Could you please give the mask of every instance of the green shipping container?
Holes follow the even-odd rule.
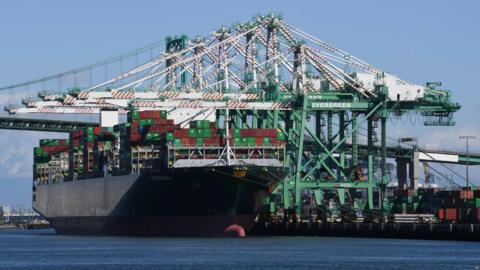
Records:
[[[277,139],[281,140],[285,140],[285,134],[281,131],[279,130],[277,133]]]
[[[92,127],[87,127],[87,132],[85,133],[90,134],[94,134],[94,128]]]
[[[151,125],[153,124],[153,120],[151,119],[142,119],[140,120],[139,121],[139,126]]]
[[[192,126],[196,128],[197,129],[201,129],[202,127],[201,121],[200,120],[196,120],[196,122],[195,120]]]
[[[200,138],[207,138],[211,137],[211,130],[209,129],[197,129],[197,137]]]
[[[233,137],[236,138],[240,138],[241,137],[240,134],[240,129],[233,129]]]
[[[235,146],[241,146],[242,145],[242,141],[241,138],[234,138],[233,141]]]
[[[182,146],[182,142],[181,139],[174,139],[173,141],[173,145],[178,147],[181,146]]]
[[[201,120],[203,130],[204,129],[209,129],[210,127],[210,122],[207,120]]]
[[[202,138],[197,138],[196,141],[196,145],[199,146],[204,145],[204,139]]]
[[[224,137],[226,134],[226,130],[224,129],[217,129],[217,133],[220,137]],[[231,134],[230,135],[231,137]]]
[[[419,203],[418,202],[414,202],[413,204],[413,208],[415,211],[418,207]]]
[[[40,156],[43,152],[42,148],[40,147],[36,147],[35,146],[34,151],[35,156]]]
[[[139,112],[137,111],[133,111],[132,114],[132,119],[134,120],[138,120],[139,118]]]
[[[161,119],[167,119],[168,115],[167,111],[160,111],[159,115]]]
[[[157,141],[161,139],[161,134],[157,133],[147,133],[145,137],[146,140],[153,141]]]
[[[192,138],[196,138],[198,133],[197,134],[197,130],[195,129],[191,129],[193,128],[189,129],[188,134],[188,136]]]
[[[55,139],[41,139],[40,141],[40,145],[43,146],[54,146],[59,145],[59,140]]]
[[[246,138],[239,138],[241,139],[241,143],[243,146],[247,146],[248,144],[248,139]]]
[[[174,139],[174,134],[170,132],[168,134],[167,132],[166,139],[168,141],[173,141]]]
[[[112,142],[110,141],[105,141],[104,145],[105,149],[110,149],[112,144]]]
[[[476,198],[476,208],[480,208],[480,198]]]
[[[472,208],[476,207],[476,203],[475,199],[468,199],[466,202],[466,204],[468,208]]]
[[[45,153],[47,155],[43,155],[35,157],[34,161],[36,164],[45,163],[50,161],[50,157]]]
[[[209,121],[207,120],[196,120],[194,126],[198,129],[205,129],[209,128]]]
[[[263,145],[267,146],[270,145],[270,138],[266,137],[268,138],[263,138]]]
[[[255,146],[256,144],[256,138],[254,137],[248,137],[247,140],[247,144],[250,146]]]
[[[88,134],[86,138],[87,140],[87,142],[93,142],[95,138],[96,137],[92,134]]]

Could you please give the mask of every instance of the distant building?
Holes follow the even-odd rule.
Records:
[[[41,223],[46,222],[44,218],[32,210],[28,210],[18,207],[12,210],[9,206],[0,206],[0,216],[1,220],[0,223],[7,224],[18,224],[37,223]]]

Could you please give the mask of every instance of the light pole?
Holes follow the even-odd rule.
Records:
[[[459,136],[459,139],[462,140],[466,140],[466,153],[467,157],[466,166],[466,187],[470,186],[469,185],[469,140],[472,139],[472,140],[477,138],[474,136]]]

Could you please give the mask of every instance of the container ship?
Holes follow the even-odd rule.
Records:
[[[222,121],[214,115],[213,121],[192,119],[178,123],[169,118],[167,111],[154,110],[150,111],[130,111],[126,122],[108,127],[89,127],[69,133],[69,139],[40,139],[40,146],[34,149],[33,208],[50,222],[54,229],[61,234],[169,236],[218,236],[231,234],[241,236],[249,231],[264,201],[288,173],[288,168],[284,166],[285,152],[285,134],[274,128],[230,128],[227,121]]]

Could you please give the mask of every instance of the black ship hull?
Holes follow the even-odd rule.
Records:
[[[240,166],[175,168],[147,171],[137,175],[126,175],[105,177],[37,186],[34,195],[34,208],[48,220],[58,233],[64,234],[140,235],[145,236],[219,236],[231,233],[241,235],[243,231],[248,232],[264,200],[284,177],[287,173],[286,168],[254,166]]]

